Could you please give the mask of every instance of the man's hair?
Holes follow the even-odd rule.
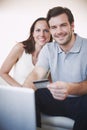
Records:
[[[72,13],[69,9],[65,7],[58,6],[56,7],[55,7],[49,10],[47,14],[47,22],[49,22],[49,21],[52,17],[56,17],[57,16],[65,13],[67,15],[70,25],[73,21],[74,23],[74,18]]]

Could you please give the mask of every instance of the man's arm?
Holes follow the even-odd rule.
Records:
[[[45,78],[45,77],[47,73],[45,69],[41,67],[36,66],[33,70],[28,76],[25,81],[23,85],[23,87],[27,87],[31,88],[36,89],[33,83],[34,80],[39,80]]]
[[[67,96],[71,95],[75,95],[80,96],[86,94],[87,94],[87,80],[85,81],[84,81],[77,83],[71,83],[67,82],[59,81],[52,83],[47,86],[50,91],[55,99],[62,100],[64,100]]]
[[[87,94],[87,80],[77,83],[68,83],[69,89],[70,90],[68,90],[70,94],[78,95],[82,95]]]

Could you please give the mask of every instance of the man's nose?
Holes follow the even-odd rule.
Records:
[[[57,33],[61,33],[62,31],[62,29],[59,25],[57,28]]]

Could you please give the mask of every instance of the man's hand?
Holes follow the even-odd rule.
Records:
[[[67,99],[65,98],[69,95],[68,90],[69,88],[67,83],[66,82],[58,81],[53,83],[52,83],[48,85],[47,84],[47,88],[48,88],[55,99],[62,100]]]

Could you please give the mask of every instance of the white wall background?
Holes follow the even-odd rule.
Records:
[[[48,10],[53,7],[56,6],[64,6],[70,8],[74,15],[75,19],[75,32],[76,32],[80,35],[84,37],[87,37],[87,4],[87,0],[45,0],[47,1],[43,0],[0,0],[0,66],[8,54],[9,52],[16,42],[17,41],[21,41],[27,38],[29,31],[29,29],[33,21],[37,18],[41,16],[46,16]]]

